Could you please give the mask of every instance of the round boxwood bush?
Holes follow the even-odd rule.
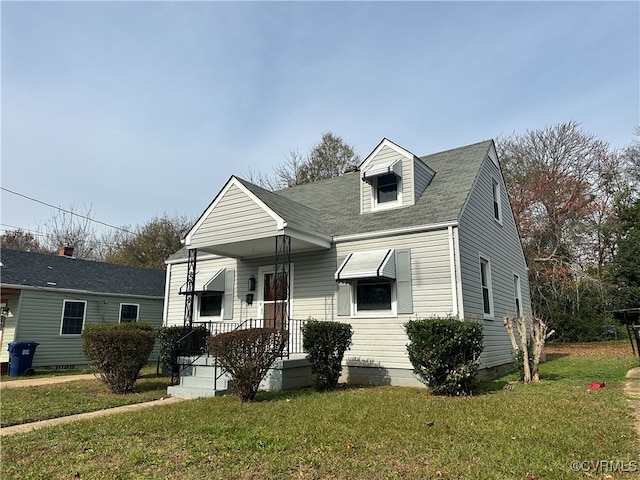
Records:
[[[476,374],[480,364],[479,357],[483,349],[483,329],[481,324],[477,322],[461,321],[455,318],[413,319],[404,325],[410,342],[407,346],[408,355],[416,373],[425,384],[429,386],[433,393],[439,395],[456,395],[471,394],[476,383]]]
[[[123,394],[132,392],[135,383],[143,366],[147,364],[150,355],[153,349],[155,340],[155,332],[152,326],[144,322],[136,322],[132,323],[87,325],[82,333],[82,349],[91,366],[98,370],[100,379],[104,382],[113,393]]]
[[[351,325],[346,323],[326,321],[319,321],[311,319],[302,327],[303,341],[303,348],[311,365],[312,373],[317,374],[317,387],[321,390],[331,390],[336,388],[342,369],[342,362],[345,351],[351,346],[353,333]]]

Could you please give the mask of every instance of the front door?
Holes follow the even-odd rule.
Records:
[[[263,273],[263,304],[264,326],[267,328],[287,329],[288,317],[288,299],[289,291],[287,274],[281,273],[276,276],[274,272]]]

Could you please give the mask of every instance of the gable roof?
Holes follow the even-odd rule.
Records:
[[[324,234],[330,237],[352,235],[457,222],[462,213],[484,160],[493,148],[493,140],[488,140],[473,144],[417,158],[435,172],[433,179],[414,205],[396,209],[383,210],[364,214],[360,214],[360,172],[355,172],[324,180],[287,188],[273,192],[236,177],[231,177],[231,181],[238,182],[284,222],[291,222],[297,229]],[[188,257],[186,246],[170,257],[168,261],[179,261]],[[394,144],[385,139],[377,146]]]
[[[85,260],[53,255],[40,254],[1,248],[0,253],[0,283],[4,286],[18,287],[23,286],[54,290],[72,290],[92,293],[157,297],[162,298],[164,295],[165,271]]]
[[[356,174],[347,174],[324,181],[305,184],[277,191],[278,195],[314,209],[332,236],[347,235],[458,221],[483,162],[493,144],[491,140],[425,156],[419,159],[437,173],[416,204],[407,207],[360,214],[360,192],[359,188],[360,176]]]

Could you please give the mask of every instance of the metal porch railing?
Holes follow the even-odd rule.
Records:
[[[265,324],[265,319],[249,319],[242,322],[193,322],[192,329],[177,342],[177,358],[189,358],[189,362],[177,365],[172,370],[172,385],[175,380],[173,371],[178,371],[178,378],[201,357],[207,353],[206,336],[202,342],[202,337],[197,335],[198,330],[203,328],[212,336],[237,330],[255,328],[263,328]],[[306,321],[301,319],[287,319],[288,341],[280,357],[289,359],[291,354],[303,353],[303,347],[302,328]],[[226,372],[218,366],[217,358],[213,360],[214,371],[214,388],[219,380]]]

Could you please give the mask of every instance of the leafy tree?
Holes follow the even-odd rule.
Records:
[[[618,241],[618,249],[613,261],[613,278],[616,283],[616,287],[620,308],[630,308],[640,306],[640,199],[636,199],[634,203],[620,208],[620,218],[622,227],[620,231],[620,237]]]
[[[292,150],[284,162],[275,168],[273,177],[269,177],[263,174],[250,172],[250,179],[261,186],[274,190],[329,179],[344,174],[349,167],[360,163],[360,158],[355,152],[352,146],[347,143],[339,136],[329,131],[322,134],[321,140],[312,147],[308,154],[304,155],[296,150]]]
[[[105,258],[106,262],[149,268],[165,268],[165,260],[181,248],[181,240],[193,223],[184,216],[177,216],[171,217],[165,214],[161,217],[155,217],[142,226],[137,226],[133,231],[133,236],[119,231],[107,241],[112,245]]]
[[[625,176],[620,169],[622,162],[619,156],[611,152],[607,144],[581,129],[578,123],[572,121],[497,140],[504,175],[529,268],[533,307],[536,314],[548,320],[550,327],[555,328],[559,339],[563,338],[566,321],[578,319],[578,325],[570,328],[586,329],[592,332],[599,331],[603,313],[607,308],[607,292],[600,273],[603,266],[610,261],[615,248],[615,199],[625,182]]]
[[[3,248],[30,252],[35,253],[51,253],[46,248],[42,247],[35,235],[19,228],[9,231],[8,231],[0,236],[0,243]]]

